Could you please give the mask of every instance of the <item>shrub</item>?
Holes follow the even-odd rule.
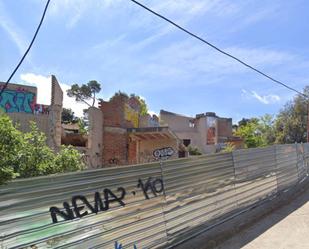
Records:
[[[61,150],[60,151],[55,157],[53,165],[56,172],[53,173],[67,172],[81,170],[84,168],[84,164],[82,162],[81,154],[75,149],[71,146],[62,146]]]
[[[10,118],[2,113],[0,113],[0,184],[10,180],[16,176],[14,169],[18,163],[19,152],[22,146],[22,133],[15,128]]]
[[[189,155],[202,155],[202,154],[197,147],[192,147],[190,146],[188,147]]]
[[[44,133],[40,132],[34,122],[30,123],[31,131],[26,133],[20,132],[13,124],[10,118],[4,114],[0,114],[0,185],[16,177],[29,177],[80,170],[84,168],[79,152],[71,146],[67,147],[63,145],[58,153],[54,153],[46,144],[46,137]]]
[[[18,168],[16,169],[20,177],[26,177],[39,176],[48,174],[53,173],[53,161],[55,156],[53,152],[46,144],[46,135],[39,131],[35,123],[31,122],[30,126],[32,131],[23,134],[23,146],[20,151]]]

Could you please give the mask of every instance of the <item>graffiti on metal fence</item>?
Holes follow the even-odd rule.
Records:
[[[171,157],[174,153],[174,149],[171,147],[166,147],[158,149],[157,149],[153,151],[153,156],[157,159],[167,159]]]
[[[137,187],[142,189],[144,196],[146,199],[150,199],[148,194],[149,190],[150,190],[152,194],[156,197],[158,193],[159,194],[162,193],[164,189],[164,187],[162,179],[158,178],[157,177],[154,181],[150,176],[147,181],[145,183],[140,179],[139,179]]]
[[[76,195],[72,197],[71,201],[71,205],[66,201],[63,202],[63,208],[59,208],[54,206],[49,209],[51,217],[53,223],[57,223],[59,215],[63,220],[72,220],[77,218],[81,218],[89,214],[93,213],[97,214],[98,212],[105,211],[109,210],[111,203],[116,203],[120,206],[124,207],[126,205],[124,199],[127,194],[126,189],[122,187],[118,187],[116,193],[107,188],[103,189],[103,197],[99,192],[95,192],[93,197],[93,201],[89,201],[85,196],[81,195]],[[164,189],[162,178],[158,178],[154,179],[150,176],[145,183],[142,179],[138,180],[137,188],[142,190],[145,199],[150,199],[149,195],[153,194],[153,197],[157,197],[159,193],[163,193]],[[130,193],[135,196],[137,192],[133,191]]]
[[[34,93],[22,90],[5,90],[0,97],[0,109],[1,109],[8,113],[18,112],[33,113],[35,107],[36,101],[36,97]]]
[[[123,248],[122,244],[121,244],[116,241],[115,243],[115,247],[113,248],[118,249],[123,249]],[[133,248],[133,249],[137,249],[137,247],[134,243]]]

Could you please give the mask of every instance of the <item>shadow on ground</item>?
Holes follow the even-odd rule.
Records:
[[[218,245],[215,249],[234,249],[238,248],[251,249],[257,249],[261,248],[269,249],[273,248],[280,249],[286,249],[290,248],[301,249],[309,248],[309,190],[307,187],[307,190],[289,201],[289,203],[279,208],[272,210],[272,213],[263,216],[259,220],[244,227],[235,235],[229,239]]]

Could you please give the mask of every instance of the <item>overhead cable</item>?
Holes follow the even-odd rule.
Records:
[[[5,84],[0,91],[0,98],[2,94],[7,87],[10,81],[15,74],[18,69],[24,60],[31,48],[41,27],[42,24],[50,2],[50,0],[47,0],[44,11],[43,12],[41,19],[33,37],[27,49],[17,65],[9,77]]]
[[[221,49],[209,42],[197,35],[186,29],[173,21],[162,15],[158,13],[146,6],[139,2],[135,0],[129,0],[131,1],[149,12],[157,16],[176,27],[184,32],[197,39],[204,43],[223,54],[235,60],[254,71],[274,82],[284,87],[301,95],[305,97],[309,97],[296,89],[282,82],[259,70],[240,59]]]

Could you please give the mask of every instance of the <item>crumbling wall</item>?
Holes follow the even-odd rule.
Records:
[[[87,147],[87,154],[89,155],[88,160],[88,167],[91,168],[101,168],[102,166],[102,154],[103,148],[102,150],[103,138],[103,114],[101,110],[97,108],[93,107],[88,108],[89,127],[89,131]]]
[[[51,89],[52,87],[51,103],[49,115],[49,133],[47,141],[48,145],[55,150],[58,150],[61,145],[61,135],[62,131],[61,122],[62,107],[63,99],[63,91],[62,91],[59,83],[54,75],[52,75],[51,78]]]

